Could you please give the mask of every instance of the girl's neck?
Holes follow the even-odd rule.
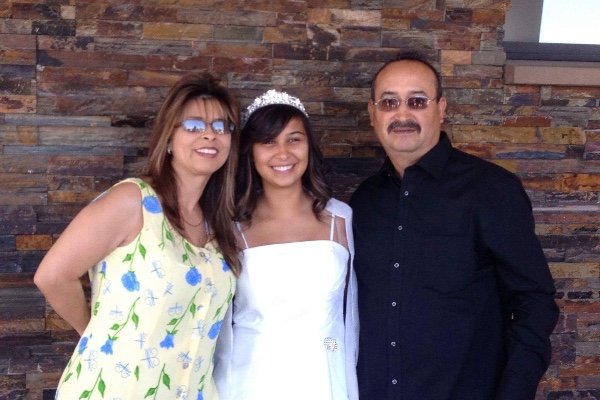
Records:
[[[312,213],[312,197],[300,188],[300,190],[268,190],[263,193],[262,197],[258,200],[256,209],[253,217],[286,218],[294,217],[308,212]]]

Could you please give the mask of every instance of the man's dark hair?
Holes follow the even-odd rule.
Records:
[[[388,61],[381,67],[379,69],[374,76],[371,85],[371,99],[375,102],[375,83],[378,76],[386,67],[393,63],[403,61],[413,61],[421,63],[426,66],[434,73],[436,80],[436,100],[439,100],[442,96],[443,91],[442,88],[442,82],[441,75],[438,71],[429,60],[426,55],[417,51],[407,51],[397,54],[395,57]]]

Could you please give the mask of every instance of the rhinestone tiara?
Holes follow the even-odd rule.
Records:
[[[270,105],[277,104],[288,105],[294,107],[302,112],[307,118],[308,115],[303,104],[299,99],[284,92],[273,89],[271,89],[255,99],[247,108],[244,116],[243,117],[244,122],[247,121],[251,114],[255,112],[258,109]]]

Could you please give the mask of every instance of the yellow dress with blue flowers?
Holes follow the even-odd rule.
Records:
[[[128,400],[133,399],[180,399],[213,400],[218,399],[213,379],[213,355],[217,336],[235,290],[235,277],[215,244],[210,242],[201,248],[192,245],[171,227],[163,213],[159,199],[153,189],[141,179],[134,178],[121,181],[136,183],[142,194],[143,226],[139,234],[130,244],[116,249],[90,270],[92,288],[91,307],[91,318],[60,380],[56,400],[92,399]]]

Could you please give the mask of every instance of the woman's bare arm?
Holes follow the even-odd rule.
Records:
[[[42,292],[55,311],[72,326],[81,336],[90,319],[90,311],[86,301],[80,279],[88,270],[119,246],[125,245],[136,237],[143,224],[141,204],[141,194],[138,187],[132,183],[125,183],[115,187],[85,207],[68,226],[40,263],[34,277],[34,282]]]

